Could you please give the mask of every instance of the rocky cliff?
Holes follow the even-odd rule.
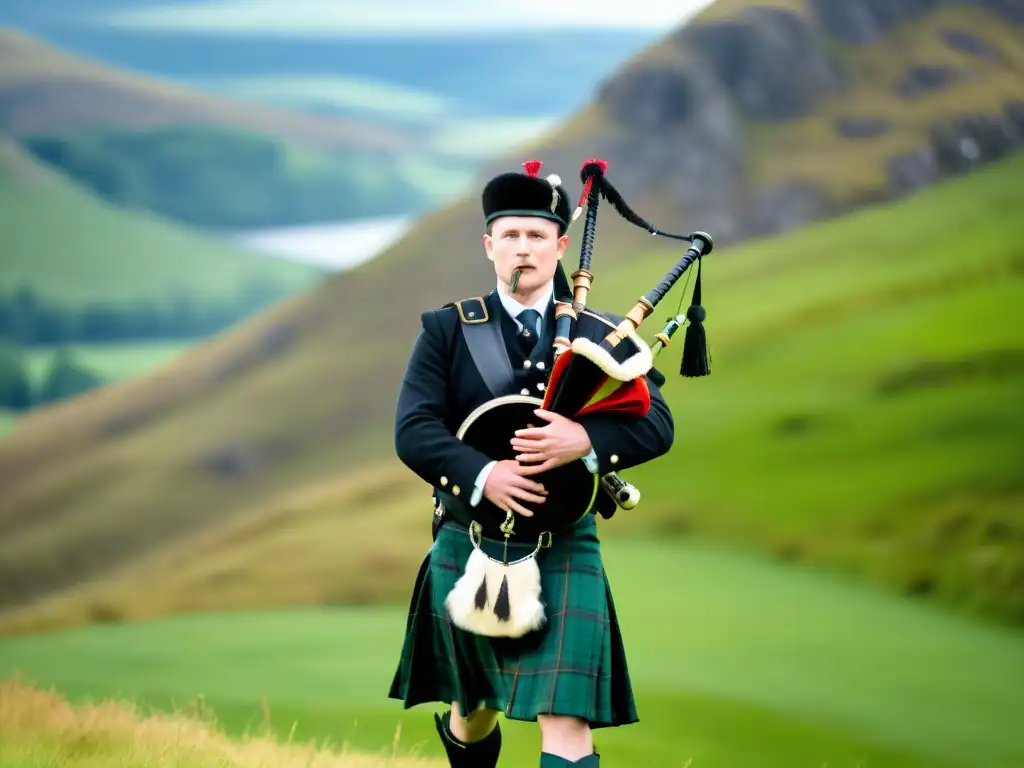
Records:
[[[691,23],[633,61],[600,86],[593,107],[536,154],[575,168],[582,153],[606,156],[613,162],[609,173],[625,196],[683,227],[706,229],[725,241],[779,231],[868,202],[895,198],[943,178],[1004,156],[1024,144],[1024,4],[1016,0],[778,0],[758,3],[720,0]]]

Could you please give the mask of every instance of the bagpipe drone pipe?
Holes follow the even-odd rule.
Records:
[[[515,458],[510,442],[516,431],[540,421],[534,412],[538,407],[574,420],[589,414],[604,413],[626,418],[643,419],[651,405],[647,379],[657,355],[668,346],[674,333],[686,325],[680,374],[686,377],[703,376],[710,372],[706,341],[704,335],[700,285],[700,262],[713,248],[712,238],[702,231],[680,236],[659,231],[633,212],[604,175],[608,163],[593,158],[584,163],[580,175],[585,187],[571,221],[587,208],[578,269],[571,275],[573,296],[556,296],[554,358],[543,399],[526,395],[510,395],[490,401],[468,416],[456,435],[495,460]],[[592,280],[591,259],[599,200],[604,197],[625,219],[653,234],[690,243],[684,255],[617,323],[585,307]],[[549,493],[542,504],[519,501],[534,514],[528,517],[498,508],[485,498],[471,512],[484,537],[496,539],[511,537],[523,543],[570,528],[594,509],[602,486],[622,508],[634,506],[639,492],[613,472],[598,477],[580,459],[529,477],[543,484]],[[694,263],[698,266],[691,303],[686,313],[672,317],[649,346],[636,331]]]

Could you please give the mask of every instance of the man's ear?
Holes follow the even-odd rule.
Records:
[[[558,259],[561,260],[565,253],[567,246],[569,242],[569,235],[563,235],[559,237],[557,249],[558,249]]]
[[[490,235],[485,233],[482,238],[482,240],[487,258],[492,261],[494,260],[493,251],[493,240]]]

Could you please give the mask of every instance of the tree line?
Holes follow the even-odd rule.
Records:
[[[33,382],[22,348],[10,343],[0,342],[0,410],[23,412],[44,404],[53,402],[82,393],[105,383],[97,373],[83,366],[75,357],[72,351],[66,348],[59,348],[54,352],[49,367],[39,383]]]
[[[181,294],[162,304],[147,299],[117,304],[99,301],[71,307],[42,297],[28,285],[5,291],[0,287],[0,339],[26,346],[51,346],[61,344],[148,340],[190,340],[209,336],[285,297],[288,292],[270,283],[255,281],[249,283],[235,300],[195,299],[186,294]]]
[[[61,134],[39,134],[21,137],[22,146],[38,160],[57,169],[111,203],[129,209],[143,209],[202,228],[241,229],[402,214],[426,209],[435,202],[434,192],[417,185],[405,159],[369,150],[301,151],[277,139],[214,126],[169,126],[144,130],[105,128]],[[460,175],[465,171],[458,166],[452,170]]]
[[[22,411],[79,394],[107,382],[79,361],[67,345],[137,341],[191,341],[210,336],[261,310],[285,296],[287,291],[269,282],[251,281],[234,300],[217,301],[181,294],[162,304],[147,300],[119,303],[95,302],[71,306],[42,297],[29,285],[6,290],[0,285],[0,410]],[[34,348],[54,348],[53,356],[46,372],[38,382],[34,382],[25,353]]]

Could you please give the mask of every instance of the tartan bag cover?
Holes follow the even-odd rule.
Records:
[[[593,728],[625,725],[638,721],[624,650],[610,589],[602,561],[595,517],[589,514],[570,531],[555,537],[551,547],[540,550],[537,556],[547,617],[545,626],[520,638],[491,638],[463,631],[451,623],[443,602],[462,573],[473,546],[466,529],[449,521],[439,529],[435,542],[420,566],[413,590],[402,651],[389,694],[409,708],[422,703],[457,701],[464,714],[483,707],[500,711],[509,719],[535,721],[538,714],[572,715],[587,720]],[[504,542],[483,539],[482,548],[492,557],[500,557]],[[535,548],[529,544],[509,544],[509,559],[517,558]]]

